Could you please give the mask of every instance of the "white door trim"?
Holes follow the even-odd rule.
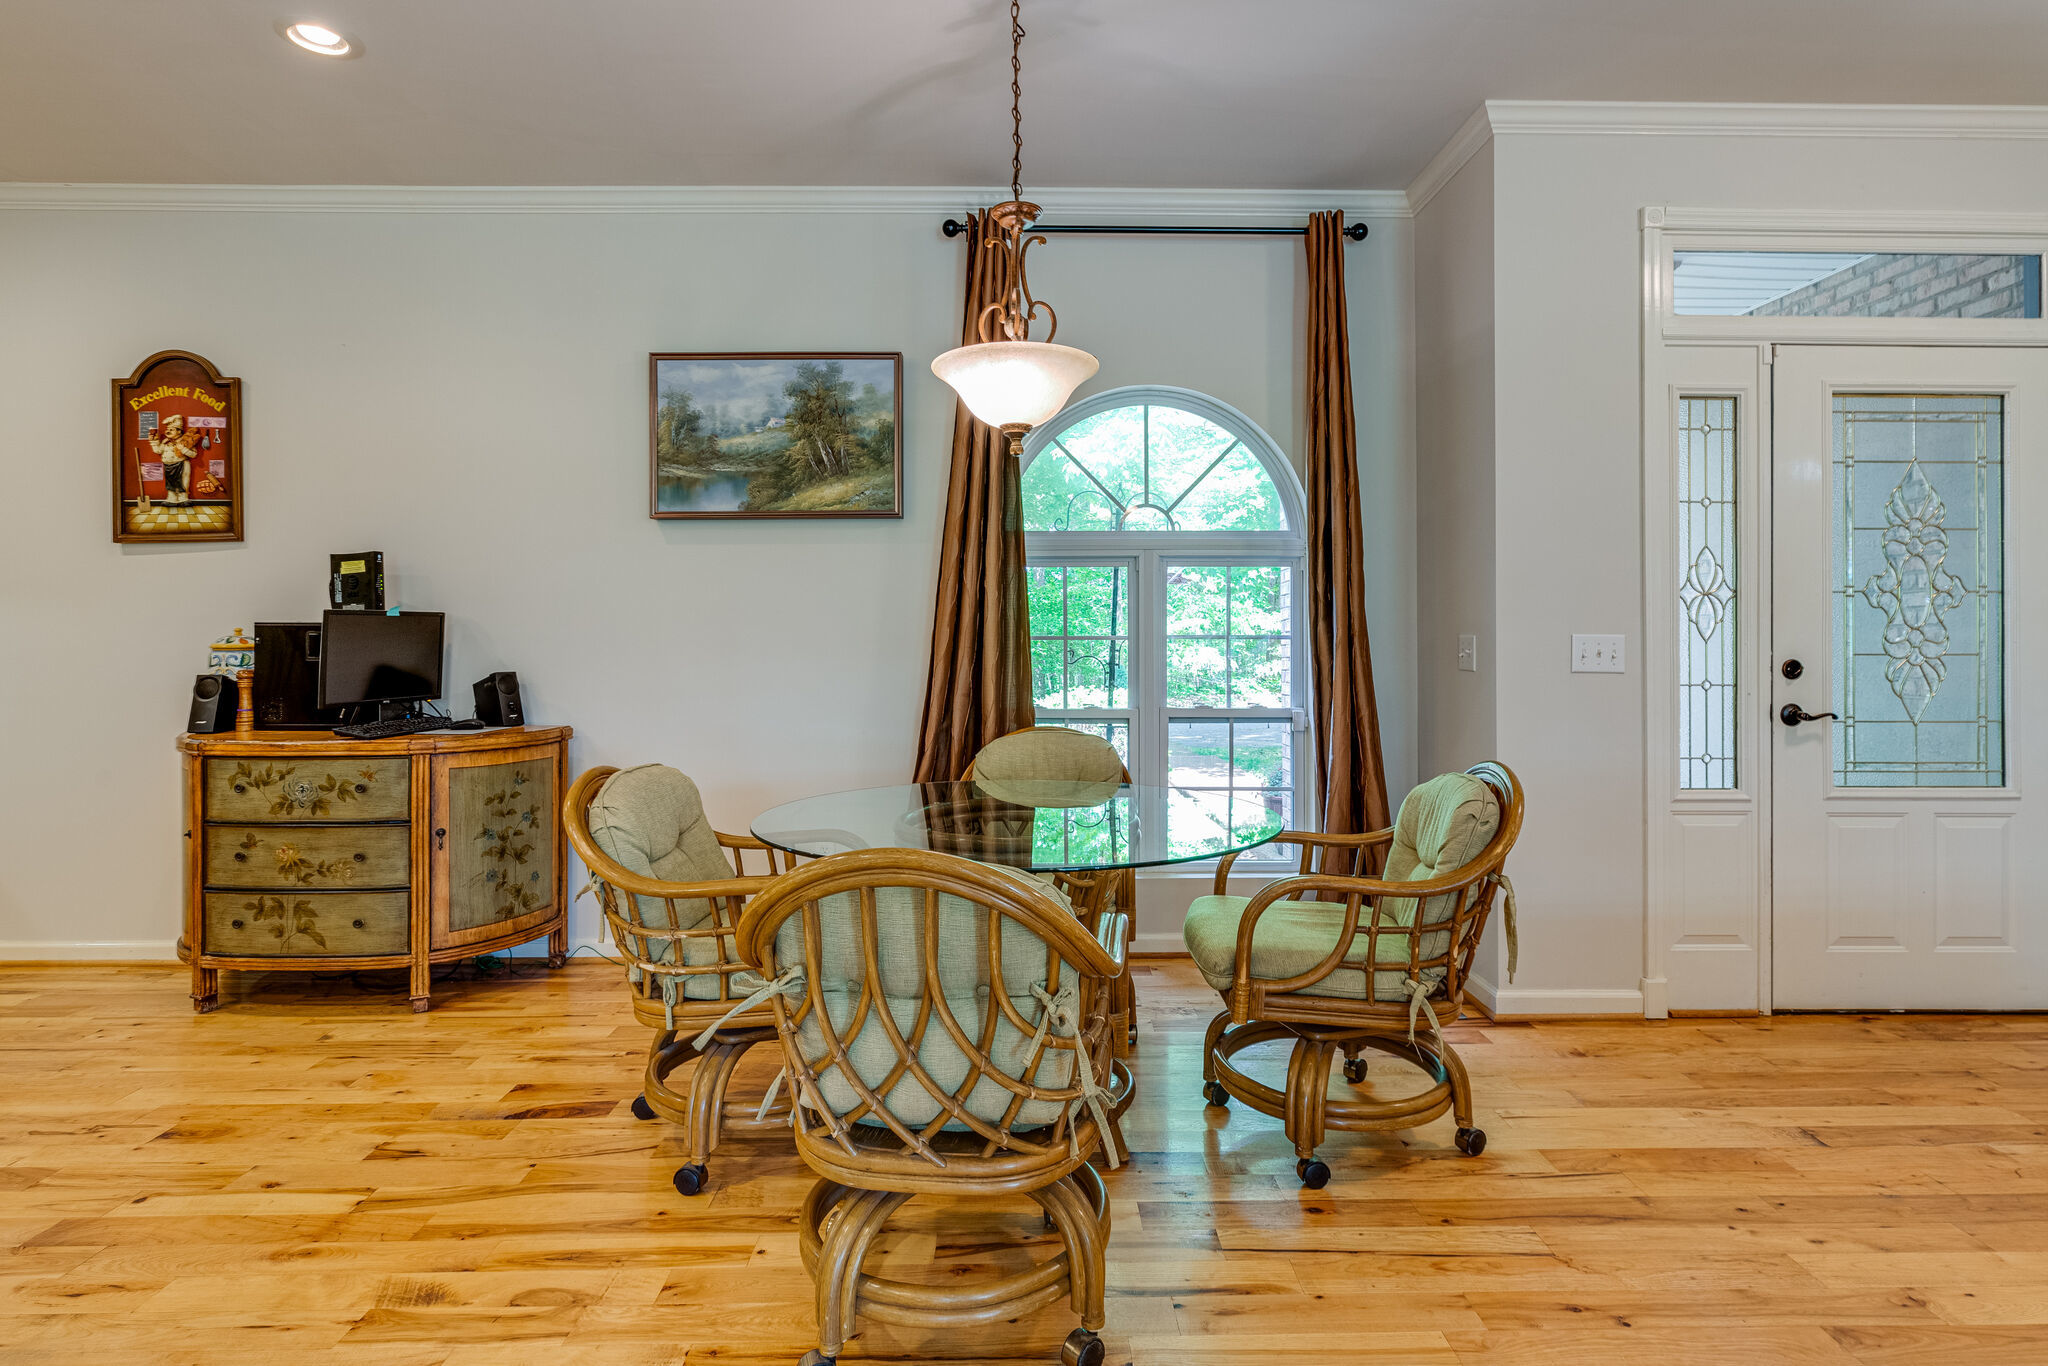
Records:
[[[1951,251],[2048,255],[2048,216],[1915,211],[1879,215],[1830,211],[1724,210],[1651,206],[1640,212],[1642,563],[1644,751],[1644,959],[1640,989],[1646,1018],[1665,1018],[1672,1008],[1770,1013],[1771,914],[1768,746],[1755,746],[1755,737],[1769,732],[1771,480],[1746,475],[1743,488],[1755,508],[1742,522],[1753,538],[1743,561],[1755,568],[1739,603],[1746,649],[1738,670],[1749,693],[1738,720],[1753,755],[1744,793],[1685,796],[1677,791],[1676,655],[1678,631],[1672,456],[1673,351],[1682,347],[1746,348],[1757,359],[1745,427],[1749,469],[1760,475],[1771,469],[1770,361],[1775,344],[2048,346],[2048,316],[2038,320],[1680,317],[1670,313],[1674,249],[1765,250]],[[1673,814],[1751,811],[1758,875],[1753,937],[1743,948],[1757,959],[1754,982],[1733,986],[1700,944],[1682,944],[1682,909],[1675,901],[1673,879],[1680,873]],[[1727,385],[1701,384],[1700,392],[1730,392]]]

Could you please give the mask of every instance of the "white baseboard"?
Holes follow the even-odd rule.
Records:
[[[1176,931],[1149,933],[1141,932],[1135,934],[1131,948],[1131,953],[1148,955],[1167,954],[1186,956],[1187,950],[1182,932]]]
[[[99,961],[134,961],[176,963],[178,959],[175,939],[127,941],[0,941],[0,962]]]
[[[1498,987],[1488,979],[1473,973],[1467,980],[1467,992],[1496,1018],[1522,1018],[1552,1016],[1608,1015],[1636,1018],[1643,1016],[1644,998],[1641,989],[1539,988]]]

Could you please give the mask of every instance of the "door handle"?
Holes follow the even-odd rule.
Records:
[[[1795,703],[1787,703],[1780,710],[1780,720],[1788,727],[1795,727],[1804,722],[1810,722],[1825,719],[1839,719],[1835,712],[1809,713],[1804,711]]]

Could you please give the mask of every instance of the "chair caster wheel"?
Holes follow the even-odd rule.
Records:
[[[1099,1337],[1094,1333],[1084,1329],[1076,1329],[1064,1340],[1061,1351],[1061,1366],[1101,1366],[1105,1357],[1105,1349]]]
[[[1345,1060],[1342,1066],[1342,1074],[1345,1081],[1354,1085],[1363,1083],[1367,1076],[1367,1064],[1363,1058],[1352,1058]]]
[[[836,1358],[827,1356],[816,1350],[811,1350],[804,1355],[799,1362],[799,1366],[836,1366]]]
[[[635,1118],[643,1121],[655,1118],[656,1114],[643,1094],[635,1097],[632,1103],[631,1109]]]
[[[1458,1128],[1454,1136],[1455,1147],[1463,1154],[1475,1157],[1483,1153],[1487,1142],[1487,1137],[1484,1131],[1476,1128]]]
[[[1202,1093],[1207,1104],[1212,1107],[1222,1108],[1227,1106],[1229,1102],[1229,1095],[1220,1082],[1210,1081],[1204,1084]]]
[[[678,1169],[674,1176],[673,1183],[678,1192],[685,1196],[694,1196],[702,1192],[708,1177],[708,1168],[703,1164],[691,1164]]]
[[[1315,1190],[1322,1189],[1329,1181],[1331,1173],[1327,1165],[1318,1159],[1310,1158],[1297,1161],[1297,1174],[1304,1189]]]

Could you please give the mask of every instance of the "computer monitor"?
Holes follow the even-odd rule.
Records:
[[[316,700],[320,707],[411,702],[438,698],[442,691],[444,614],[436,612],[404,612],[395,616],[373,611],[324,611]]]

